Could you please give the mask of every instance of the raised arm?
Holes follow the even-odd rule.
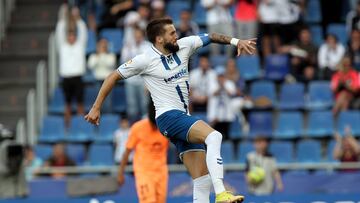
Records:
[[[122,79],[120,75],[117,70],[115,70],[106,78],[102,85],[95,101],[90,111],[85,117],[86,120],[91,123],[97,125],[99,125],[100,119],[100,110],[103,103],[105,99],[110,92],[113,88],[118,80]]]
[[[243,40],[235,38],[221,34],[215,33],[211,33],[210,35],[209,33],[210,42],[214,43],[223,44],[230,44],[237,47],[237,56],[240,56],[241,53],[243,53],[243,51],[247,54],[254,54],[256,50],[256,38],[249,39],[247,40]]]

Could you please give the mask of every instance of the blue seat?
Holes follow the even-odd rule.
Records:
[[[277,162],[282,163],[290,163],[294,161],[293,145],[292,142],[284,141],[273,141],[272,143],[271,141],[269,148],[269,152],[275,157]]]
[[[115,112],[126,112],[126,97],[125,88],[122,84],[122,86],[117,86],[113,89],[111,97],[112,97],[112,107]]]
[[[272,130],[273,122],[272,113],[270,112],[251,112],[249,117],[250,129],[250,136],[253,137],[259,135],[266,136],[264,137],[271,136],[272,136]]]
[[[112,114],[106,114],[101,116],[99,128],[98,135],[93,137],[93,140],[96,142],[112,142],[113,140],[113,136],[114,132],[118,129],[119,125],[119,116]]]
[[[360,111],[344,111],[339,114],[339,115],[337,123],[337,128],[340,133],[343,134],[346,126],[350,126],[352,134],[355,136],[359,136],[360,138]]]
[[[296,151],[296,157],[298,162],[305,163],[314,163],[321,162],[322,158],[321,157],[321,145],[319,141],[311,140],[302,140],[297,144]]]
[[[107,166],[114,165],[114,158],[112,146],[109,144],[92,144],[89,149],[89,159],[90,165],[95,166]]]
[[[95,53],[96,51],[97,40],[96,33],[94,31],[90,30],[88,30],[88,37],[87,41],[86,54],[88,54]]]
[[[307,135],[313,137],[323,137],[333,135],[334,131],[334,125],[333,116],[331,111],[310,111],[309,115],[306,132]]]
[[[233,143],[230,141],[226,141],[222,143],[221,150],[221,155],[223,160],[223,164],[227,164],[235,162],[234,149]]]
[[[305,14],[305,21],[308,23],[320,23],[322,20],[322,15],[320,3],[320,0],[311,0],[307,1],[307,2]]]
[[[86,87],[84,93],[84,105],[85,111],[87,111],[88,112],[91,108],[96,98],[98,93],[97,89],[96,89],[92,87]]]
[[[256,79],[261,77],[261,68],[259,56],[255,55],[244,55],[246,56],[241,56],[236,59],[237,67],[238,68],[241,75],[245,80],[251,80]]]
[[[338,162],[338,161],[334,159],[333,154],[334,149],[336,144],[336,141],[334,140],[332,140],[328,142],[327,149],[327,156],[326,158],[328,159],[325,159],[329,162]]]
[[[275,54],[274,55],[270,55],[265,58],[265,66],[264,64],[265,72],[265,78],[272,80],[283,80],[285,76],[289,73],[289,66],[290,68],[289,58],[287,55]]]
[[[214,55],[216,56],[212,56],[210,59],[210,63],[212,66],[213,67],[221,66],[226,67],[226,64],[228,60],[228,57],[225,55]]]
[[[345,24],[341,24],[333,23],[334,24],[329,24],[327,28],[327,32],[328,34],[332,34],[336,35],[340,43],[343,43],[341,44],[346,45],[348,41],[348,35],[347,33]]]
[[[206,24],[206,9],[202,6],[200,2],[196,2],[194,8],[193,13],[193,17],[192,19],[200,26],[205,26]]]
[[[278,117],[277,126],[275,130],[274,135],[276,138],[295,138],[300,137],[303,133],[303,118],[301,113],[299,112],[281,112]]]
[[[295,84],[284,84],[281,86],[280,95],[280,100],[278,106],[281,109],[287,110],[292,109],[299,109],[304,108],[305,104],[304,89],[304,85],[301,83],[297,83]]]
[[[190,3],[189,1],[185,1],[175,0],[173,1],[169,1],[166,5],[166,12],[173,20],[175,24],[178,24],[180,20],[180,17],[181,11],[186,10],[190,10]]]
[[[50,102],[49,107],[48,109],[49,113],[56,114],[62,114],[64,113],[65,103],[65,99],[62,88],[56,88],[54,91],[52,98]]]
[[[330,88],[330,83],[327,81],[314,81],[309,83],[309,89],[308,100],[306,106],[308,109],[315,110],[326,109],[330,108],[333,104],[333,96],[332,92]]]
[[[167,163],[170,164],[176,164],[181,162],[178,162],[179,159],[177,151],[175,146],[171,144],[170,144],[167,154]]]
[[[108,47],[110,52],[115,53],[120,53],[123,43],[123,33],[121,29],[113,28],[106,28],[108,29],[103,29],[100,34],[100,38],[104,38],[108,40]]]
[[[242,128],[240,124],[240,122],[237,116],[232,122],[230,125],[229,136],[229,138],[233,139],[237,139],[241,138],[242,134]]]
[[[253,83],[252,84],[250,88],[250,93],[251,97],[255,100],[259,98],[260,97],[266,97],[272,102],[272,106],[276,104],[276,92],[274,83],[270,81],[258,81]]]
[[[86,149],[84,145],[82,144],[67,144],[66,147],[66,152],[73,161],[75,161],[76,165],[80,165],[84,164],[86,156]]]
[[[312,25],[311,27],[310,25],[310,29],[312,40],[312,41],[315,45],[319,46],[324,42],[323,35],[323,31],[321,27],[322,26],[316,25]]]
[[[86,121],[85,120],[83,116],[74,116],[71,121],[70,127],[69,130],[68,135],[65,137],[67,141],[72,142],[85,142],[90,141],[91,137],[93,137],[95,130],[95,126],[91,124]]]
[[[62,116],[46,116],[43,120],[43,121],[40,132],[39,139],[38,137],[39,142],[47,142],[52,143],[59,142],[65,140],[65,125],[64,120]]]
[[[46,161],[52,154],[52,146],[50,145],[39,144],[35,146],[34,147],[34,152],[37,157],[39,157],[42,161]]]
[[[252,143],[248,142],[244,141],[246,142],[242,142],[238,144],[237,153],[237,160],[242,163],[245,163],[246,159],[248,153],[254,151],[254,147]]]

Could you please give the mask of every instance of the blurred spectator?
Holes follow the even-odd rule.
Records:
[[[192,14],[191,11],[187,10],[183,10],[181,13],[180,18],[180,22],[178,26],[177,27],[177,34],[179,39],[188,36],[193,35],[197,35],[199,32],[199,28],[196,22],[192,21],[191,19]]]
[[[43,161],[38,157],[36,156],[31,146],[26,146],[25,149],[25,155],[24,162],[26,169],[25,173],[26,175],[26,180],[28,181],[32,180],[35,175],[36,177],[36,171],[43,165]]]
[[[66,154],[64,144],[60,143],[58,143],[54,145],[53,150],[53,154],[45,161],[44,166],[47,167],[58,167],[75,166],[75,162]],[[61,178],[66,176],[66,174],[59,172],[54,171],[56,172],[52,173],[52,177],[57,178]]]
[[[233,110],[231,105],[232,97],[236,95],[236,87],[234,82],[230,80],[225,77],[225,68],[220,66],[216,68],[217,76],[217,81],[210,83],[210,86],[208,86],[210,93],[208,100],[207,114],[207,118],[211,126],[212,126],[224,136],[224,139],[227,139],[229,134],[229,128],[231,123],[234,119],[234,115]]]
[[[166,16],[165,9],[165,4],[163,0],[153,0],[151,3],[151,8],[152,8],[151,12],[151,16],[150,20],[156,19],[158,18],[162,18]]]
[[[358,30],[354,30],[351,32],[350,39],[348,49],[348,54],[350,55],[353,66],[357,71],[360,71],[360,31]]]
[[[346,125],[345,130],[343,138],[339,133],[335,133],[334,137],[336,142],[336,144],[333,153],[334,159],[338,160],[342,162],[356,162],[360,161],[360,146],[356,140],[352,135],[351,133],[351,129],[348,125],[347,127]],[[358,171],[358,169],[344,169],[341,171]]]
[[[102,18],[102,23],[98,26],[98,30],[100,30],[104,28],[109,28],[122,27],[123,25],[123,19],[127,12],[131,10],[134,6],[134,2],[131,0],[104,0],[105,9],[104,14]]]
[[[126,149],[126,143],[128,139],[130,125],[128,119],[125,117],[123,117],[119,122],[119,127],[114,133],[115,154],[115,156],[114,158],[116,163],[119,164],[121,161],[124,153]],[[132,162],[132,156],[130,156],[129,161],[130,162]]]
[[[236,36],[242,39],[246,39],[255,38],[257,35],[257,24],[258,26],[257,17],[257,5],[259,0],[237,0],[236,6],[235,9],[235,15],[234,17],[236,25],[236,30],[237,32],[235,36]]]
[[[115,54],[111,53],[108,52],[108,43],[106,39],[100,39],[97,44],[97,52],[90,55],[90,56],[88,60],[88,68],[92,70],[96,80],[101,81],[102,81],[114,70],[116,63],[116,58]]]
[[[360,30],[360,1],[358,1],[355,10],[352,10],[347,14],[346,19],[346,27],[349,34],[354,30]]]
[[[328,34],[326,38],[326,39],[325,43],[320,46],[318,54],[318,63],[320,71],[320,77],[323,79],[329,80],[336,69],[336,67],[341,60],[344,55],[345,51],[345,50],[344,46],[340,43],[339,43],[337,38],[335,35],[329,34]]]
[[[232,1],[230,0],[223,0],[219,1],[215,0],[201,0],[201,4],[207,9],[206,17],[207,19],[207,29],[208,33],[220,33],[225,34],[233,37],[232,15],[231,17],[230,8]],[[210,46],[212,55],[216,55],[220,54],[221,47],[217,44],[213,43]],[[229,57],[233,55],[233,46],[227,46],[226,49],[226,53]]]
[[[77,101],[77,114],[84,114],[83,102],[84,86],[82,79],[82,77],[85,73],[86,69],[85,65],[86,65],[85,52],[87,40],[87,30],[86,26],[84,22],[80,17],[79,12],[77,8],[73,8],[71,12],[66,12],[67,18],[65,19],[60,19],[56,27],[56,36],[57,44],[59,55],[59,71],[60,75],[63,79],[62,84],[66,102],[64,117],[67,127],[71,118],[71,104],[74,97]]]
[[[281,44],[289,44],[295,40],[298,34],[298,28],[301,23],[300,18],[300,17],[304,2],[304,0],[276,0],[275,4],[276,4],[277,9],[278,13],[277,12],[279,27],[279,32],[280,40]]]
[[[246,167],[246,172],[245,177],[248,187],[250,193],[256,195],[268,195],[274,193],[274,184],[276,183],[277,190],[282,191],[283,189],[283,185],[280,173],[277,168],[276,164],[276,160],[268,151],[268,141],[265,137],[261,136],[257,136],[254,141],[255,151],[247,154]]]
[[[264,57],[268,56],[268,55],[273,53],[277,53],[280,46],[280,41],[278,21],[279,16],[278,15],[278,8],[276,4],[276,0],[261,0],[259,3],[258,10],[260,25],[259,29],[260,29],[261,40],[262,50],[261,50]]]
[[[344,56],[344,57],[339,65],[339,70],[332,76],[331,83],[331,88],[335,96],[336,101],[335,102],[333,109],[333,114],[336,116],[340,111],[344,111],[348,109],[351,102],[354,98],[358,92],[360,88],[360,81],[358,72],[352,69],[351,62],[351,60],[349,56]]]
[[[199,67],[191,71],[189,75],[190,90],[191,110],[196,111],[201,111],[205,112],[207,107],[208,99],[208,97],[210,94],[209,88],[210,84],[217,80],[216,72],[213,70],[211,68],[208,58],[204,56],[202,56],[199,60]]]
[[[143,80],[140,76],[135,76],[125,80],[126,95],[127,105],[127,114],[131,122],[139,119],[146,114],[147,99],[146,92]],[[145,40],[145,32],[138,27],[134,27],[134,34],[133,36],[135,40],[135,44],[130,43],[126,43],[122,49],[121,54],[121,63],[125,63],[125,62],[130,60],[137,55],[140,54],[151,46],[149,42]]]

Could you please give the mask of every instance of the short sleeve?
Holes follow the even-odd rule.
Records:
[[[121,65],[117,68],[118,73],[120,74],[122,78],[126,79],[132,77],[132,76],[141,74],[145,69],[147,67],[148,63],[144,54],[142,54],[136,56],[125,63]]]
[[[208,34],[206,33],[202,34],[185,37],[179,40],[179,43],[186,46],[190,48],[190,54],[193,54],[198,48],[203,47],[209,44],[210,43],[210,39]]]
[[[137,126],[136,128],[136,123],[130,130],[128,139],[126,144],[126,148],[129,149],[134,149],[136,146],[139,140]]]

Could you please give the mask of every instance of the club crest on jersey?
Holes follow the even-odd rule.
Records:
[[[164,81],[167,83],[180,78],[186,75],[187,73],[187,69],[183,69],[179,71],[179,72],[172,76],[166,79],[165,77]]]

